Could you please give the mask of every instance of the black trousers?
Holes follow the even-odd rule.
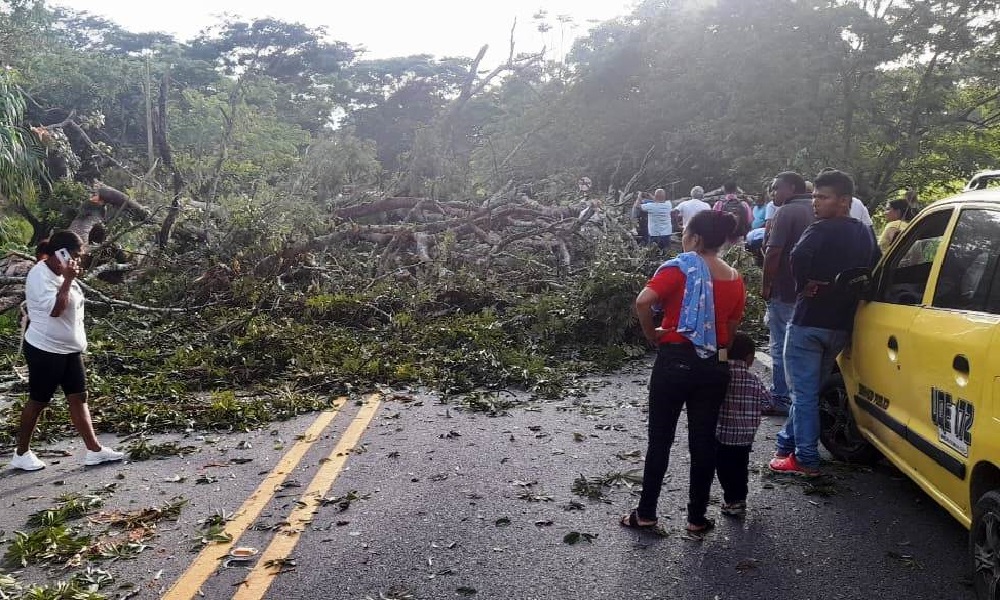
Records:
[[[717,442],[716,463],[716,474],[723,490],[724,500],[727,504],[745,502],[748,494],[749,461],[752,445],[738,446],[722,444]]]
[[[50,402],[57,388],[61,386],[65,395],[72,395],[86,392],[86,376],[82,353],[58,354],[41,350],[24,340],[23,349],[29,375],[29,398],[38,403],[46,404]]]
[[[717,356],[701,359],[690,345],[663,344],[659,347],[649,384],[649,439],[644,469],[643,486],[637,513],[644,520],[656,520],[656,511],[663,480],[668,467],[670,450],[675,438],[676,428],[682,409],[687,407],[689,437],[688,442],[691,458],[688,513],[688,522],[697,526],[704,525],[710,490],[715,471],[716,440],[715,433],[720,408],[725,396],[729,379],[728,363],[718,361]]]

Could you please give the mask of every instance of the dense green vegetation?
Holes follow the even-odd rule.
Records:
[[[41,0],[0,0],[0,235],[9,248],[30,251],[29,243],[80,218],[96,179],[125,192],[149,211],[139,218],[101,207],[102,236],[94,245],[91,285],[106,299],[191,310],[166,314],[104,303],[90,309],[92,388],[102,427],[118,430],[249,426],[320,406],[328,395],[381,384],[430,386],[450,394],[519,387],[547,397],[564,393],[571,374],[618,364],[642,352],[630,302],[661,256],[635,245],[628,209],[636,189],[714,187],[731,178],[753,192],[780,169],[811,173],[832,165],[856,174],[860,195],[872,208],[912,186],[926,198],[942,194],[982,167],[996,167],[1000,113],[997,2],[761,0],[645,1],[632,14],[598,25],[564,58],[514,53],[492,72],[499,49],[474,58],[415,56],[373,60],[311,26],[270,20],[217,22],[192,41],[126,30],[102,18],[51,7]],[[584,174],[594,180],[590,197],[604,197],[602,226],[585,225],[576,217],[585,205],[575,182]],[[15,362],[16,328],[10,312],[3,322],[6,363]],[[759,331],[760,303],[753,299],[746,327]],[[743,263],[752,290],[757,275],[744,258]]]

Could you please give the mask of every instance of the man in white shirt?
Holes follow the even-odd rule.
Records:
[[[686,228],[692,217],[700,212],[711,209],[711,206],[703,200],[704,194],[704,189],[700,186],[694,186],[690,192],[690,198],[677,205],[673,210],[681,217],[682,228]]]
[[[852,197],[852,202],[850,210],[850,217],[862,222],[864,224],[873,229],[873,222],[868,209],[864,203],[857,197]]]
[[[642,203],[641,198],[637,197],[632,209],[648,213],[648,232],[651,242],[663,249],[669,248],[671,240],[672,230],[671,214],[673,209],[672,205],[667,201],[665,189],[656,189],[654,195],[653,202]]]

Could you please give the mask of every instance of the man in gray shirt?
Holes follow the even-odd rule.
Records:
[[[773,182],[774,203],[778,207],[764,243],[765,251],[761,295],[767,303],[767,316],[770,333],[770,351],[773,364],[772,375],[772,414],[786,414],[790,403],[790,395],[784,368],[784,349],[787,327],[792,318],[797,294],[790,264],[790,253],[807,227],[812,224],[815,218],[811,195],[807,191],[805,180],[798,173],[788,171],[777,174]]]

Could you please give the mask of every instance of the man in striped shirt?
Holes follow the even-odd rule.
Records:
[[[745,514],[748,489],[748,478],[749,458],[756,433],[759,426],[763,408],[771,403],[771,396],[764,384],[749,370],[753,363],[756,349],[753,341],[747,334],[735,333],[729,349],[730,379],[726,396],[720,411],[716,432],[717,444],[716,475],[723,489],[724,501],[721,510],[724,515],[739,516]]]

